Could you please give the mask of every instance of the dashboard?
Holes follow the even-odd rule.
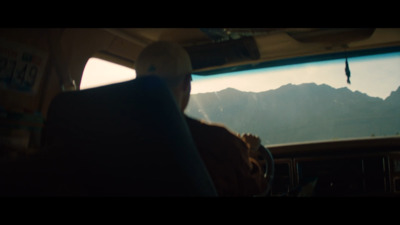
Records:
[[[272,196],[374,196],[400,196],[400,136],[395,137],[375,138],[319,142],[269,146],[268,147],[274,158],[275,166],[275,173],[274,180],[271,191]]]

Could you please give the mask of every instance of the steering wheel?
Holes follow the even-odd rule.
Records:
[[[258,150],[258,151],[262,152],[265,157],[266,162],[265,169],[264,167],[265,171],[264,177],[266,178],[267,182],[267,187],[265,191],[260,195],[257,196],[266,196],[270,193],[274,177],[274,172],[275,174],[274,168],[275,170],[274,160],[272,155],[268,148],[265,147],[261,145],[260,146]]]

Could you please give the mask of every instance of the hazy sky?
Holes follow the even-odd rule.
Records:
[[[353,91],[359,91],[374,97],[386,98],[390,95],[391,91],[397,90],[400,85],[400,53],[389,54],[381,59],[371,60],[371,57],[361,57],[357,59],[349,58],[348,60],[351,73],[351,84],[347,84],[347,78],[345,74],[345,59],[333,60],[328,64],[323,63],[286,66],[278,67],[267,69],[261,69],[245,72],[245,77],[243,72],[237,72],[228,76],[220,75],[205,79],[200,76],[193,76],[192,93],[208,92],[217,91],[228,87],[232,87],[242,91],[257,92],[278,88],[281,86],[289,83],[294,84],[308,83],[327,84],[335,88],[346,87]]]
[[[230,87],[243,91],[259,92],[278,88],[283,85],[290,83],[295,84],[308,83],[327,84],[335,88],[346,87],[353,91],[359,91],[373,97],[379,97],[384,99],[389,96],[391,92],[396,90],[400,85],[400,53],[390,53],[379,59],[372,60],[371,56],[348,59],[349,65],[351,72],[351,85],[347,84],[344,68],[345,68],[345,59],[333,60],[328,64],[323,63],[286,66],[272,68],[233,73],[228,76],[226,74],[214,76],[193,76],[192,89],[192,94],[206,92],[212,92],[221,90]],[[134,71],[126,67],[114,65],[116,67],[110,70],[110,63],[92,57],[89,61],[85,69],[81,85],[81,89],[87,88],[134,79],[136,75]]]

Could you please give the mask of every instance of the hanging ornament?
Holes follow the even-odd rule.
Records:
[[[345,71],[347,78],[347,83],[350,84],[351,84],[350,79],[351,74],[348,63],[347,54],[346,52],[345,58],[346,56],[345,65]]]

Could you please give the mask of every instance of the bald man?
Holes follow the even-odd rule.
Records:
[[[197,148],[207,168],[217,190],[219,196],[251,196],[263,194],[268,186],[264,170],[262,165],[265,164],[265,155],[258,150],[261,143],[260,139],[256,136],[247,134],[242,136],[235,134],[224,127],[198,121],[185,115],[185,117]],[[137,77],[150,76],[157,76],[165,80],[167,84],[174,96],[178,106],[183,113],[189,101],[191,86],[191,79],[192,67],[189,55],[182,47],[177,44],[168,42],[156,42],[147,46],[139,55],[135,63],[136,73]]]

